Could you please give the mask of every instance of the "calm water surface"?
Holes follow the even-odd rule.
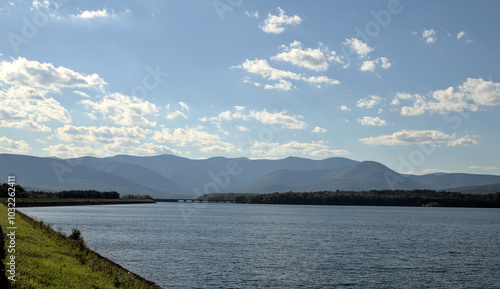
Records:
[[[49,223],[68,234],[73,227],[79,229],[90,248],[165,288],[393,288],[500,288],[500,210],[496,209],[323,206],[175,203],[160,203],[156,204],[29,208],[22,208],[22,212]]]

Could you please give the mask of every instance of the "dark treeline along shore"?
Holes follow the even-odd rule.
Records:
[[[371,190],[369,191],[331,191],[309,192],[294,192],[262,194],[219,193],[215,194],[207,194],[198,198],[199,201],[231,201],[235,203],[270,204],[293,204],[316,205],[351,205],[374,206],[432,206],[455,207],[469,207],[500,208],[500,193],[490,194],[464,194],[456,192],[449,192],[429,190]]]
[[[154,203],[155,201],[148,195],[139,195],[129,194],[122,196],[116,191],[108,191],[102,192],[94,190],[75,190],[55,192],[29,191],[25,190],[22,186],[17,185],[12,189],[14,189],[17,207],[50,206],[61,206],[84,205],[124,204],[145,203]],[[3,202],[7,200],[10,186],[6,183],[3,183],[0,187],[0,200]]]

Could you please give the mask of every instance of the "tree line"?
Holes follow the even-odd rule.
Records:
[[[338,191],[300,192],[295,192],[259,194],[244,193],[246,194],[230,193],[209,194],[201,196],[198,200],[205,201],[232,201],[236,203],[271,204],[295,204],[318,205],[355,205],[378,206],[435,206],[458,207],[479,207],[500,208],[500,193],[490,194],[464,194],[457,192],[452,192],[429,190],[381,190],[359,191]]]
[[[52,193],[53,192],[31,191],[27,191],[21,186],[17,184],[14,188],[16,198],[70,198],[93,199],[120,199],[120,194],[115,191],[108,191],[102,192],[95,190],[69,190]],[[0,198],[7,198],[10,186],[6,183],[3,183],[0,187]]]

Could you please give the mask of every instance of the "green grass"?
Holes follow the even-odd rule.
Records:
[[[152,283],[130,272],[87,248],[83,240],[72,240],[61,233],[53,230],[47,225],[40,221],[36,221],[16,211],[16,237],[15,241],[16,281],[10,283],[10,288],[134,288],[160,288]],[[8,214],[7,209],[4,205],[0,205],[0,224],[5,234],[8,233]],[[7,251],[5,258],[2,262],[6,264],[10,255]],[[9,240],[5,239],[7,245]],[[6,273],[7,277],[11,275]]]

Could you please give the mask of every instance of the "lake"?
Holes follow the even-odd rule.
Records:
[[[89,247],[136,273],[166,288],[402,288],[500,288],[500,209],[402,207],[318,206],[292,205],[272,205],[197,203],[158,203],[156,204],[23,208],[22,212],[51,224],[53,228],[69,234],[72,228],[78,228]]]

